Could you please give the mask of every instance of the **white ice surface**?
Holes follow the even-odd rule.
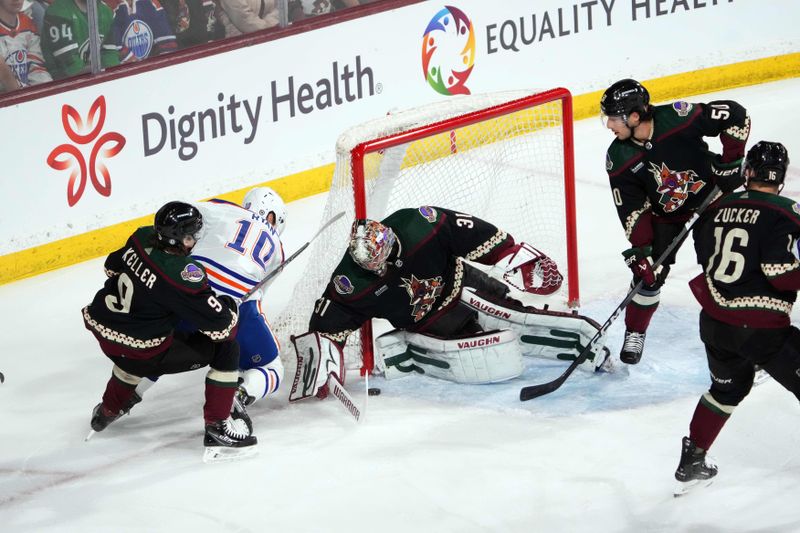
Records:
[[[519,387],[557,377],[565,365],[530,361],[524,377],[502,385],[467,387],[417,377],[396,381],[371,380],[384,394],[370,398],[366,421],[356,427],[333,399],[288,405],[285,397],[259,403],[251,410],[260,444],[259,457],[238,463],[202,464],[203,370],[163,379],[129,415],[85,443],[91,409],[99,400],[112,367],[83,326],[79,311],[104,281],[99,259],[0,287],[0,321],[3,341],[0,368],[7,380],[0,387],[0,532],[80,531],[85,532],[138,531],[405,532],[524,531],[659,532],[800,531],[800,420],[797,400],[771,380],[757,388],[735,412],[712,449],[721,469],[714,485],[678,499],[671,497],[680,444],[699,396],[708,386],[707,368],[696,325],[698,308],[685,283],[698,272],[689,245],[680,253],[650,330],[642,363],[605,376],[577,372],[555,393],[523,404],[517,400]],[[604,151],[611,137],[596,118],[576,124],[577,187],[582,311],[602,323],[625,294],[629,276],[619,254],[626,245],[613,207],[604,169]],[[800,158],[798,119],[800,78],[694,98],[690,102],[732,97],[749,108],[754,123],[750,142],[765,139],[784,142],[793,158]],[[315,231],[324,198],[317,197],[290,204],[287,249],[289,253]],[[273,314],[284,305],[302,264],[288,268],[272,289]],[[785,193],[800,199],[800,179],[794,165]],[[617,354],[622,336],[622,319],[611,329],[609,347]],[[352,379],[347,389],[363,403],[363,381]]]

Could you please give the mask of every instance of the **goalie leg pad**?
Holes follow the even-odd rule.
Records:
[[[328,377],[333,373],[341,383],[344,379],[344,357],[341,347],[323,334],[316,332],[308,332],[291,339],[296,351],[297,361],[297,366],[289,397],[290,402],[304,399],[314,396],[322,399],[328,395]]]
[[[500,302],[490,301],[469,288],[462,290],[462,300],[479,311],[478,322],[485,329],[510,328],[518,334],[522,353],[527,356],[537,356],[569,361],[576,359],[601,327],[596,322],[582,315],[538,309],[531,307],[521,307],[510,302],[506,305]],[[605,335],[595,343],[591,353],[579,368],[593,372],[599,369],[607,370],[603,365],[608,357],[608,349],[604,347]]]
[[[516,334],[512,330],[505,329],[457,339],[447,339],[399,330],[395,330],[376,338],[379,365],[384,371],[386,378],[390,379],[416,373],[464,384],[481,384],[505,381],[519,376],[523,370],[522,355]]]

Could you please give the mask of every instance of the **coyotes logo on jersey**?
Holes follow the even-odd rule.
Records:
[[[411,279],[401,278],[403,287],[405,287],[410,298],[410,304],[412,307],[412,315],[416,323],[424,318],[430,310],[443,290],[442,278],[438,276],[434,278],[426,279],[418,279],[412,274]]]
[[[680,208],[688,198],[690,193],[697,193],[704,187],[705,183],[697,180],[698,176],[693,170],[679,171],[672,171],[663,163],[659,166],[650,162],[650,171],[653,175],[657,183],[657,192],[661,194],[659,202],[663,207],[665,213],[670,213]]]

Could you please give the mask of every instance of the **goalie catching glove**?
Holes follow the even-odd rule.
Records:
[[[511,247],[502,254],[489,273],[501,278],[510,285],[522,291],[540,295],[548,295],[557,291],[562,286],[563,278],[555,262],[544,253],[523,242]]]
[[[630,248],[622,252],[626,264],[631,270],[636,280],[641,279],[647,287],[660,287],[664,282],[667,272],[661,264],[657,269],[653,269],[652,246],[645,246]]]
[[[296,351],[297,361],[297,366],[289,397],[290,402],[304,399],[314,396],[320,399],[326,398],[328,394],[328,380],[331,376],[340,383],[344,383],[344,360],[342,350],[339,345],[324,335],[317,332],[309,332],[291,339]]]

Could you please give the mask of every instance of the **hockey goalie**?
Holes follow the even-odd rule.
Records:
[[[512,236],[481,218],[440,207],[427,206],[399,209],[381,221],[357,220],[353,223],[347,252],[336,268],[322,296],[317,300],[307,333],[293,338],[299,362],[289,401],[316,396],[325,398],[329,376],[344,382],[343,349],[347,336],[371,318],[386,318],[395,329],[376,338],[378,368],[389,378],[416,373],[465,384],[493,383],[512,379],[523,373],[523,356],[532,355],[574,360],[598,331],[600,325],[584,316],[527,306],[509,296],[510,286],[539,296],[555,293],[564,280],[554,261],[528,244],[516,242]],[[609,355],[600,340],[582,366],[592,371],[602,368]],[[468,262],[489,266],[486,273]]]

